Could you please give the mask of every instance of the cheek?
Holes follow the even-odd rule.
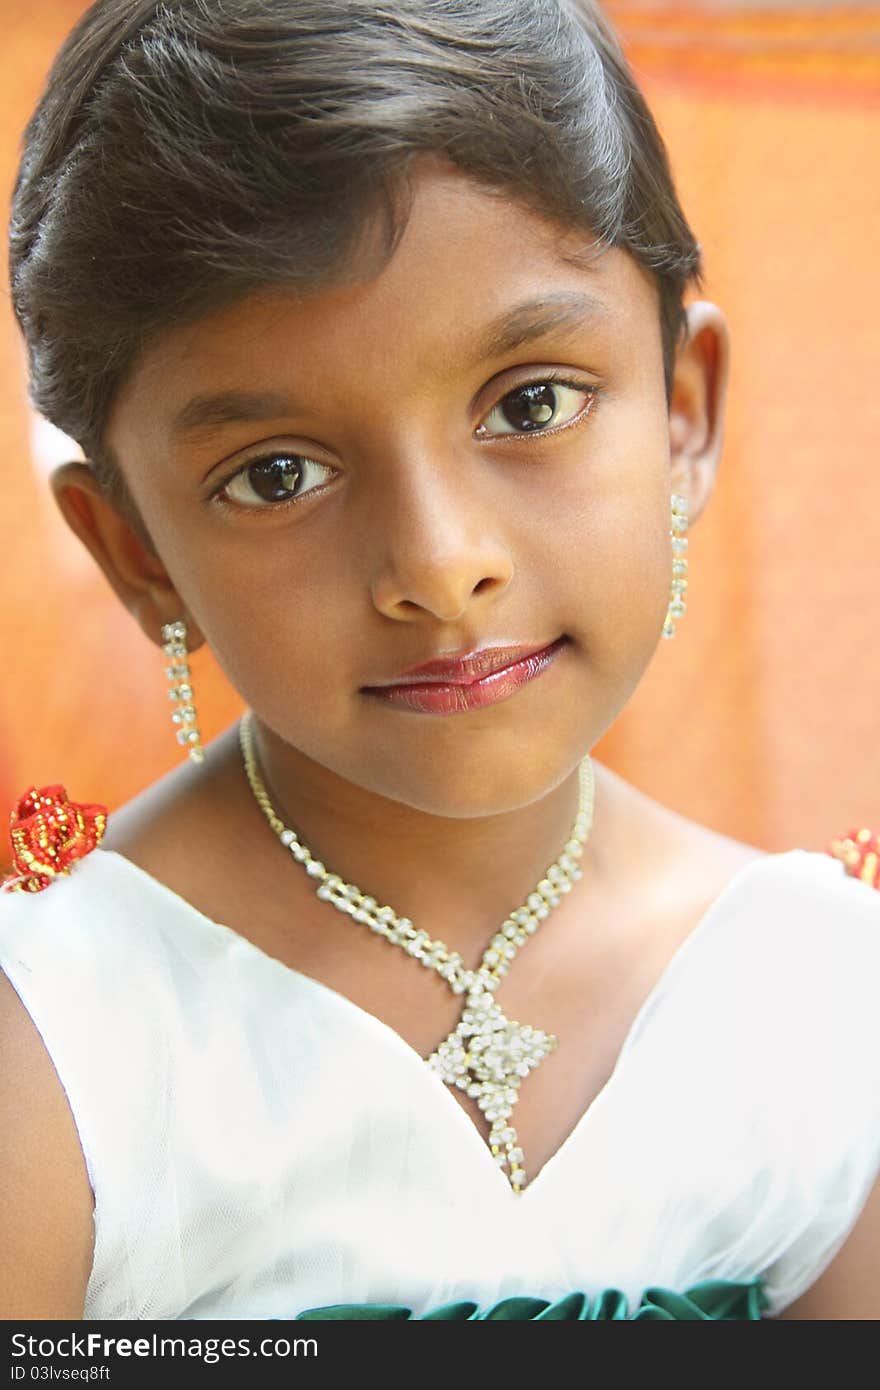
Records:
[[[621,682],[628,686],[641,675],[658,644],[670,594],[671,560],[668,524],[661,521],[662,508],[641,506],[608,507],[591,515],[586,537],[569,553],[576,557],[558,583],[568,591],[568,608],[581,626],[571,632],[588,654],[592,670],[611,684]]]
[[[568,487],[561,507],[553,551],[556,563],[546,571],[557,609],[577,615],[582,629],[571,634],[580,639],[596,664],[613,680],[615,671],[626,681],[634,669],[643,669],[658,643],[670,595],[671,572],[669,455],[664,431],[665,417],[653,418],[639,428],[593,444],[576,486]]]
[[[364,616],[357,604],[359,589],[343,558],[322,553],[314,555],[291,540],[287,546],[277,533],[267,538],[260,554],[225,555],[223,573],[236,575],[234,584],[224,585],[220,575],[213,587],[198,577],[193,600],[207,641],[222,668],[245,702],[261,710],[271,723],[274,713],[288,725],[301,714],[305,727],[341,720],[354,691],[364,678],[365,644],[357,640],[364,627]],[[360,605],[365,609],[368,596],[365,592]]]

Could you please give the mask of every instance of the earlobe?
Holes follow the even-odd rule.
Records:
[[[697,301],[687,306],[687,335],[676,356],[669,419],[673,490],[689,495],[691,522],[701,514],[712,491],[722,450],[730,355],[728,326],[721,309],[706,301]]]
[[[144,542],[132,522],[106,494],[91,468],[85,462],[68,462],[53,469],[50,481],[56,502],[68,526],[92,555],[118,596],[149,638],[158,645],[162,644],[162,625],[185,616],[191,633],[190,648],[194,650],[204,642],[159,559]]]

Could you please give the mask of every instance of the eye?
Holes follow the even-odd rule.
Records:
[[[298,454],[281,452],[249,462],[222,485],[214,495],[240,506],[253,509],[292,502],[324,481],[332,471],[328,466]],[[311,486],[307,485],[310,478],[314,480]]]
[[[598,388],[584,383],[578,383],[550,378],[521,385],[506,393],[486,417],[475,433],[479,438],[492,434],[520,434],[547,431],[569,424],[591,407],[598,393]]]

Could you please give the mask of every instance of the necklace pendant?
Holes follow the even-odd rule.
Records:
[[[246,775],[257,804],[286,849],[313,879],[319,880],[316,895],[363,924],[444,978],[454,993],[468,996],[461,1020],[426,1061],[443,1082],[458,1087],[474,1100],[490,1124],[489,1146],[498,1165],[505,1170],[514,1193],[521,1192],[526,1183],[523,1156],[511,1118],[523,1078],[558,1045],[555,1036],[508,1019],[494,1000],[494,991],[508,972],[517,952],[583,874],[577,864],[592,826],[594,802],[594,773],[589,755],[580,763],[578,812],[563,851],[545,873],[524,903],[507,917],[491,940],[476,971],[465,969],[461,956],[396,913],[325,867],[278,816],[260,774],[254,747],[251,710],[240,720],[240,742]]]
[[[506,1173],[515,1193],[521,1192],[526,1184],[524,1159],[511,1118],[522,1080],[558,1045],[556,1037],[541,1030],[507,1019],[490,991],[480,985],[470,991],[460,1022],[427,1060],[430,1067],[445,1083],[454,1085],[473,1098],[491,1125],[489,1146],[495,1160]]]

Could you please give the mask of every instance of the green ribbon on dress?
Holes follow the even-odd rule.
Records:
[[[760,1320],[768,1302],[761,1279],[749,1283],[715,1280],[704,1281],[681,1293],[662,1288],[649,1288],[643,1292],[639,1307],[630,1315],[624,1293],[610,1288],[591,1299],[583,1293],[573,1292],[554,1302],[531,1296],[509,1297],[485,1309],[470,1301],[445,1304],[416,1317],[410,1309],[402,1306],[379,1304],[340,1304],[304,1310],[292,1320]]]

